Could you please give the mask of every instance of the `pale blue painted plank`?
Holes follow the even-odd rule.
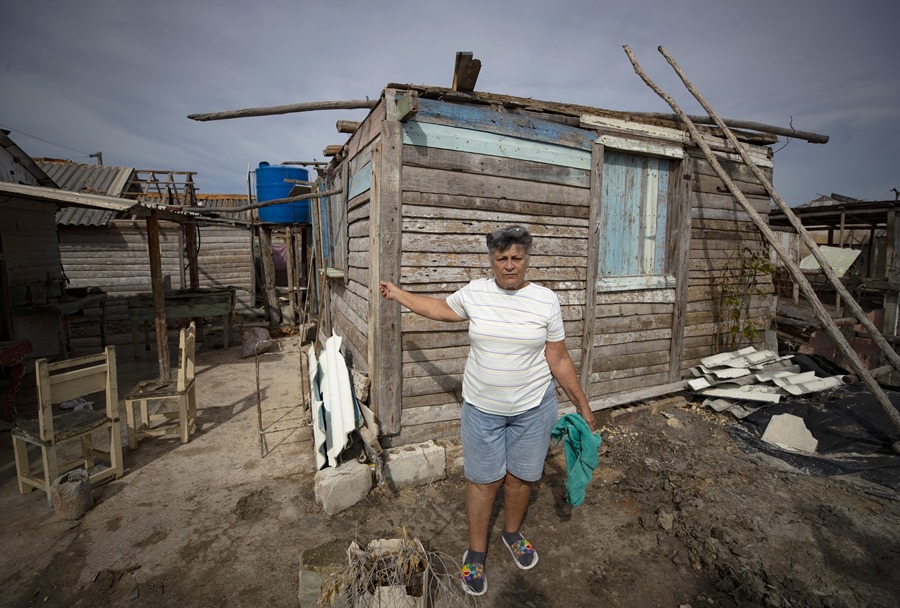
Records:
[[[371,161],[364,165],[350,177],[349,184],[348,200],[349,200],[370,189],[372,180],[371,169]]]
[[[600,260],[599,275],[603,277],[620,276],[630,276],[639,274],[639,259],[641,248],[641,176],[643,164],[640,156],[606,150],[604,156],[601,221],[604,238],[604,254]]]
[[[480,131],[436,124],[413,121],[409,121],[403,124],[403,140],[404,144],[460,151],[479,154],[532,161],[548,164],[587,170],[591,169],[591,152],[551,144],[543,143]]]
[[[667,230],[668,212],[670,203],[669,198],[669,184],[670,172],[673,162],[667,159],[658,158],[659,170],[659,177],[657,197],[656,251],[655,268],[655,274],[663,274],[665,268],[666,254],[669,248],[666,240]],[[675,238],[682,238],[682,235],[675,235]]]
[[[454,103],[430,99],[420,98],[415,121],[454,126],[535,141],[590,151],[592,142],[597,137],[595,132],[537,118],[506,113],[500,113],[485,106]]]

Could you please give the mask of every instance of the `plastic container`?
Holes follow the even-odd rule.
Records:
[[[305,168],[280,165],[271,165],[266,162],[261,162],[256,170],[256,179],[257,201],[262,202],[288,197],[291,190],[295,184],[284,181],[287,179],[309,181],[309,173]],[[292,203],[281,204],[258,208],[258,214],[261,222],[274,223],[310,223],[310,212],[309,199]]]

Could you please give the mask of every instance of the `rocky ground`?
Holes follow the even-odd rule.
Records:
[[[418,539],[450,571],[465,549],[464,490],[455,442],[448,442],[448,479],[397,493],[378,486],[363,503],[328,518],[313,501],[313,457],[299,397],[299,356],[291,354],[269,358],[262,367],[263,427],[269,430],[265,456],[260,456],[254,360],[240,358],[240,348],[198,353],[200,430],[186,446],[166,439],[147,440],[125,456],[126,476],[94,492],[97,504],[77,522],[58,520],[40,493],[18,494],[10,441],[3,438],[0,474],[0,569],[3,606],[296,606],[301,555],[338,565],[348,544],[403,535]],[[463,597],[453,576],[445,579],[435,605],[566,607],[895,606],[900,595],[900,503],[896,492],[849,475],[816,478],[750,447],[729,431],[736,421],[701,410],[688,401],[658,413],[645,413],[607,427],[601,464],[583,505],[575,508],[565,503],[565,463],[561,446],[552,448],[524,527],[540,553],[540,563],[531,571],[517,571],[499,537],[499,520],[494,523],[487,565],[489,592],[478,601]],[[121,387],[155,369],[152,357],[135,362],[120,354]]]

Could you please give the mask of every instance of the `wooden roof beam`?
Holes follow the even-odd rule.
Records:
[[[360,121],[338,120],[336,123],[336,127],[339,133],[348,133],[352,134],[358,129],[361,123]]]

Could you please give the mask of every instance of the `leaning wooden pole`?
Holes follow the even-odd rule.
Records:
[[[798,266],[791,258],[766,222],[747,200],[744,195],[721,165],[713,152],[705,142],[695,126],[688,118],[674,99],[663,91],[647,76],[638,63],[629,46],[625,45],[624,49],[637,75],[678,114],[694,141],[700,148],[718,176],[742,206],[751,219],[779,256],[809,302],[824,328],[850,363],[852,368],[870,390],[896,427],[900,430],[900,416],[884,392],[864,366],[816,295],[814,290]],[[895,452],[900,448],[900,441],[894,445]],[[748,165],[754,166],[752,162]]]
[[[856,300],[839,279],[813,239],[797,217],[775,189],[772,183],[765,175],[751,160],[745,149],[739,143],[731,131],[692,84],[672,57],[660,46],[659,51],[671,65],[687,88],[721,129],[737,152],[785,215],[804,243],[818,262],[823,272],[847,306],[879,346],[887,359],[896,369],[900,370],[900,356],[886,340]]]

